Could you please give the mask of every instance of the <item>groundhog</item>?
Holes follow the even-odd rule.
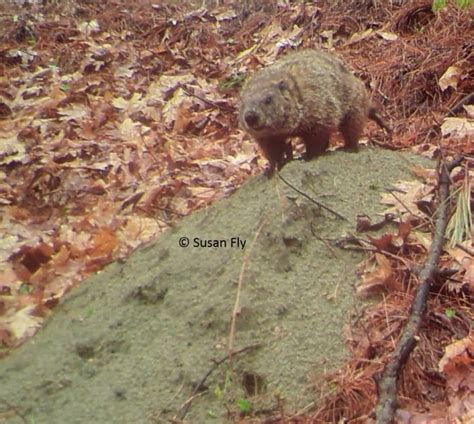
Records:
[[[304,50],[290,53],[270,66],[257,72],[245,83],[241,93],[239,119],[241,127],[255,139],[270,164],[267,172],[270,176],[293,157],[292,147],[287,137],[301,137],[305,146],[305,159],[310,159],[321,154],[327,149],[331,133],[338,130],[342,133],[346,148],[356,151],[366,121],[371,118],[388,131],[389,129],[377,113],[362,81],[353,75],[335,55],[326,52],[313,50]]]

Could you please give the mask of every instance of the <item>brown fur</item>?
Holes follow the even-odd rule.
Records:
[[[247,81],[242,90],[239,116],[240,126],[256,140],[270,165],[269,175],[293,158],[291,143],[286,138],[291,137],[301,137],[306,149],[305,160],[321,154],[327,149],[331,133],[339,129],[344,139],[346,148],[356,150],[367,119],[373,119],[380,125],[387,128],[373,106],[362,81],[350,73],[341,61],[335,56],[327,52],[311,50],[304,50],[286,55],[275,63],[257,72]]]

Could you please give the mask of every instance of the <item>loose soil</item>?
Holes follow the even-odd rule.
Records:
[[[282,175],[301,190],[346,217],[348,222],[339,218],[305,199],[276,178],[256,177],[246,183],[230,197],[187,217],[152,244],[136,252],[124,263],[115,263],[85,282],[64,300],[37,335],[2,361],[0,378],[1,422],[46,424],[123,423],[152,423],[169,421],[192,394],[195,385],[217,360],[226,356],[232,310],[235,302],[239,277],[246,253],[250,253],[245,269],[235,336],[234,350],[259,342],[264,346],[233,357],[231,368],[227,362],[216,369],[205,382],[207,390],[194,399],[186,419],[193,423],[222,422],[238,409],[236,401],[246,398],[254,409],[275,407],[275,397],[284,398],[286,410],[299,410],[314,399],[312,384],[323,372],[336,369],[345,358],[343,327],[359,302],[354,297],[354,287],[357,283],[356,266],[365,256],[361,253],[337,248],[336,241],[354,230],[356,215],[364,213],[377,220],[384,207],[379,203],[380,193],[401,179],[410,180],[409,168],[412,163],[426,163],[419,157],[390,151],[364,148],[360,153],[332,152],[310,162],[294,161],[283,168]],[[194,247],[196,240],[213,244],[220,247]],[[182,237],[189,237],[190,245],[186,248],[178,245]],[[245,245],[244,249],[231,243],[237,240]],[[261,224],[261,228],[252,251],[251,246]]]

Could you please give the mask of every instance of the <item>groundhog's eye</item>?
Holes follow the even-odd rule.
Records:
[[[268,96],[264,98],[263,102],[266,106],[267,105],[271,104],[273,100],[271,96]]]
[[[281,81],[278,83],[278,87],[280,91],[288,90],[289,89],[288,85],[285,81]]]

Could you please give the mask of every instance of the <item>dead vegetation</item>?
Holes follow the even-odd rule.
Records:
[[[428,1],[290,2],[286,6],[270,2],[216,2],[213,7],[188,8],[172,3],[79,0],[37,3],[15,8],[16,2],[0,4],[0,153],[1,263],[0,339],[6,347],[15,347],[31,335],[63,294],[85,277],[154,238],[179,218],[232,192],[251,175],[260,173],[265,162],[259,157],[255,146],[237,130],[235,114],[238,90],[246,73],[271,62],[289,48],[313,47],[335,50],[368,85],[395,133],[385,148],[412,149],[434,158],[467,155],[465,166],[452,177],[455,189],[471,192],[472,186],[474,60],[473,8],[462,10],[451,4],[434,13]],[[398,218],[398,233],[367,240],[363,247],[371,246],[364,283],[369,293],[385,293],[380,303],[361,313],[347,335],[353,358],[336,374],[328,377],[313,411],[296,416],[286,412],[262,422],[366,422],[376,402],[376,382],[406,320],[417,281],[413,271],[422,264],[429,246],[429,217],[413,212],[433,206],[433,197],[411,193],[412,206],[402,202],[407,214]],[[474,293],[474,271],[471,235],[467,234],[464,242],[443,251],[417,345],[400,378],[398,420],[405,422],[457,419],[467,423],[472,418],[472,360],[474,352],[472,300]],[[425,175],[428,182],[435,185],[435,176]]]

